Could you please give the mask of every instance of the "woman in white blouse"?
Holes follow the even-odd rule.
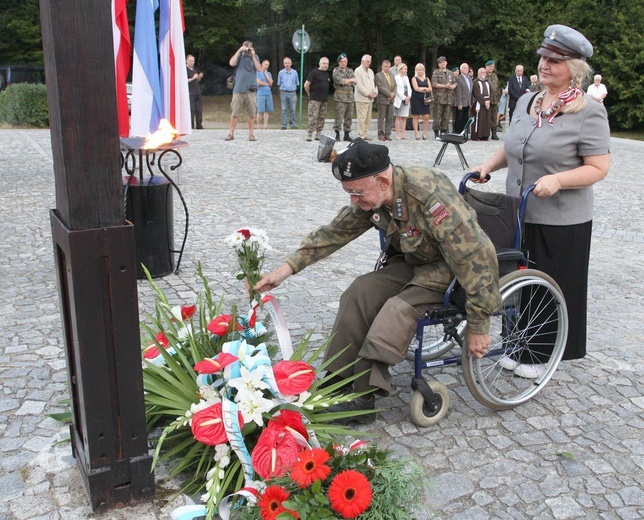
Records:
[[[396,89],[394,101],[395,127],[396,139],[406,139],[406,121],[409,115],[410,109],[411,86],[407,74],[408,68],[406,64],[402,63],[398,68],[398,73],[395,78],[396,84]]]

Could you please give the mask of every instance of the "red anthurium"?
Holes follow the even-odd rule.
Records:
[[[251,233],[249,229],[243,228],[238,230],[238,234],[239,232],[246,240],[250,239],[251,235]]]
[[[295,431],[308,440],[309,437],[308,432],[302,421],[302,416],[299,412],[292,410],[281,410],[278,415],[274,416],[268,423],[267,428],[272,429],[276,429],[280,431]]]
[[[279,391],[284,395],[293,395],[301,393],[309,389],[315,377],[315,370],[308,364],[301,361],[287,361],[276,363],[273,370]]]
[[[215,317],[207,326],[207,330],[213,334],[217,336],[223,336],[227,334],[230,323],[232,319],[232,315],[225,314]]]
[[[183,321],[184,321],[190,318],[195,314],[196,310],[196,305],[191,305],[193,306],[182,306],[181,309],[181,317]]]
[[[281,431],[267,428],[261,434],[251,455],[251,460],[253,468],[260,477],[264,479],[282,476],[288,471],[297,457],[299,450],[297,443],[293,435],[286,431]]]
[[[169,341],[165,334],[163,332],[159,332],[155,337],[156,341],[163,347],[167,347],[169,345]]]
[[[200,374],[211,374],[222,371],[227,366],[238,360],[238,358],[230,353],[221,352],[213,358],[205,359],[194,366],[195,371]]]
[[[213,446],[227,442],[228,438],[224,427],[222,405],[221,403],[217,403],[196,413],[192,416],[191,426],[193,434],[196,440],[207,445]],[[238,417],[240,428],[243,428],[244,424],[241,413],[238,413]]]
[[[143,354],[144,359],[153,359],[159,356],[160,355],[160,351],[156,344],[151,344],[151,345],[145,348]]]

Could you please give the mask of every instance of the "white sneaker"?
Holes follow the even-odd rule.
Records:
[[[514,374],[520,377],[531,379],[538,379],[546,372],[547,366],[546,364],[521,364],[514,370]]]
[[[499,362],[499,365],[503,368],[510,371],[514,371],[516,369],[520,366],[520,363],[517,361],[508,356],[504,356],[506,357],[501,358]]]

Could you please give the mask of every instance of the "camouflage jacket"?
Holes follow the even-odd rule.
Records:
[[[489,329],[489,317],[500,308],[501,302],[498,283],[498,266],[494,246],[478,225],[475,212],[466,204],[449,178],[436,171],[420,167],[395,167],[393,172],[394,206],[391,214],[384,207],[373,211],[363,211],[356,204],[342,208],[332,222],[309,234],[302,242],[298,250],[286,260],[295,273],[331,254],[374,227],[384,230],[392,248],[403,255],[406,262],[414,266],[414,277],[410,283],[444,292],[455,275],[466,294],[466,306],[469,331],[478,334],[488,333]]]
[[[493,72],[488,74],[487,75],[487,80],[490,85],[491,91],[491,96],[490,101],[492,105],[497,105],[500,101],[500,93],[498,76]]]
[[[434,69],[431,80],[433,89],[433,93],[436,103],[441,104],[446,104],[453,105],[454,90],[442,88],[435,88],[438,84],[444,85],[457,83],[452,72],[448,70],[443,71],[440,69]]]
[[[346,85],[341,84],[343,80],[354,78],[355,76],[353,69],[347,67],[344,71],[338,66],[333,71],[332,75],[335,92],[334,93],[334,100],[339,102],[352,103],[354,102],[354,84]]]

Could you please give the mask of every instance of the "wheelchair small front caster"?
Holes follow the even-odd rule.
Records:
[[[428,383],[433,393],[431,400],[432,402],[428,403],[420,390],[415,390],[410,401],[410,416],[414,424],[421,427],[428,427],[436,424],[448,414],[450,402],[450,396],[447,387],[438,381],[434,380]]]

